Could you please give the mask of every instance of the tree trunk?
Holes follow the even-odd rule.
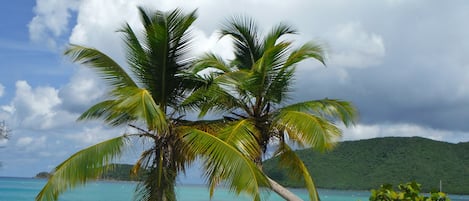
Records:
[[[291,192],[291,191],[279,184],[275,181],[268,177],[267,176],[268,181],[271,186],[271,189],[283,198],[288,201],[303,201],[303,200]]]

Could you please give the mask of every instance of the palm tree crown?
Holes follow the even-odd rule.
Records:
[[[212,69],[210,74],[205,75],[208,85],[197,90],[183,103],[186,107],[200,109],[200,116],[204,116],[208,112],[222,113],[226,119],[232,122],[219,133],[220,138],[228,142],[254,161],[262,168],[262,159],[269,144],[276,144],[275,154],[280,157],[282,164],[288,166],[293,175],[304,178],[307,187],[310,192],[310,200],[319,200],[313,181],[301,160],[296,155],[286,141],[290,142],[300,147],[312,147],[321,150],[331,149],[341,135],[341,131],[335,124],[337,119],[347,126],[353,124],[356,118],[356,110],[349,102],[331,99],[313,100],[288,105],[284,105],[292,86],[296,65],[303,60],[310,58],[315,59],[324,64],[324,52],[320,46],[311,42],[298,47],[294,47],[292,41],[282,40],[285,35],[295,34],[296,30],[285,24],[279,24],[273,27],[265,37],[261,37],[254,21],[248,18],[239,17],[231,19],[221,30],[221,37],[230,36],[234,45],[234,60],[226,61],[214,54],[210,53],[199,59],[192,70],[196,73],[208,68]],[[255,139],[257,146],[257,151],[246,152],[242,142],[249,140],[244,137],[250,135]]]
[[[176,200],[174,188],[177,175],[185,170],[186,165],[200,155],[207,161],[207,169],[224,168],[224,180],[237,192],[246,191],[259,201],[258,186],[267,183],[260,171],[236,149],[205,131],[195,128],[204,128],[203,124],[197,125],[193,122],[182,120],[177,108],[186,95],[201,85],[197,78],[186,72],[192,60],[187,56],[191,41],[190,28],[196,17],[196,11],[185,14],[178,9],[168,12],[149,12],[139,7],[144,30],[140,36],[127,24],[120,30],[124,35],[128,71],[108,56],[95,49],[72,44],[65,52],[72,60],[86,65],[98,72],[111,88],[107,99],[92,106],[79,117],[80,120],[101,119],[111,126],[127,125],[132,126],[137,133],[130,133],[102,142],[79,151],[55,168],[53,175],[36,198],[36,200],[57,200],[59,193],[96,178],[105,171],[110,163],[124,153],[124,147],[129,144],[129,138],[144,138],[151,146],[143,151],[133,169],[133,173],[146,172],[147,176],[137,187],[135,200],[148,200],[169,201]],[[250,178],[257,178],[256,182],[252,183]]]

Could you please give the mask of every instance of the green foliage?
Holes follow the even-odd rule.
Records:
[[[107,171],[105,172],[96,179],[101,180],[107,180],[128,181],[142,181],[144,176],[143,172],[138,175],[133,176],[131,171],[133,167],[133,165],[127,164],[111,164],[106,167]],[[40,173],[36,174],[35,178],[46,178],[46,179],[52,176],[52,174],[48,172],[38,172]]]
[[[444,192],[459,194],[469,194],[469,179],[469,146],[469,142],[454,144],[415,137],[409,138],[393,137],[341,142],[333,151],[322,153],[309,149],[295,151],[304,162],[318,187],[330,189],[365,190],[371,189],[384,183],[389,183],[396,185],[409,181],[417,181],[423,185],[423,190],[428,192],[439,187],[439,183],[441,179]],[[301,180],[290,178],[287,171],[277,169],[280,158],[275,157],[264,162],[264,169],[267,174],[282,184],[292,187],[303,187]]]
[[[66,190],[82,185],[91,180],[99,179],[103,175],[110,174],[114,167],[109,165],[121,154],[126,145],[127,138],[139,138],[148,145],[130,171],[134,175],[143,175],[136,189],[134,200],[176,201],[175,188],[177,174],[184,173],[187,166],[198,157],[207,161],[207,170],[214,170],[218,167],[226,168],[215,171],[223,174],[215,183],[223,182],[237,193],[243,191],[248,193],[256,200],[260,199],[258,186],[266,186],[265,177],[251,160],[245,158],[225,157],[212,157],[215,155],[245,157],[239,151],[214,136],[211,132],[216,131],[207,129],[208,132],[186,128],[190,126],[197,128],[217,128],[204,122],[199,123],[183,120],[183,111],[179,109],[182,99],[205,83],[199,76],[188,71],[192,60],[187,54],[190,50],[192,38],[190,32],[190,27],[197,17],[196,11],[185,14],[179,9],[166,12],[158,11],[147,11],[139,7],[143,31],[136,33],[127,23],[120,31],[124,36],[127,66],[121,66],[111,58],[98,50],[73,44],[65,51],[65,55],[70,57],[72,61],[81,63],[91,68],[105,80],[109,86],[108,95],[105,100],[91,107],[80,116],[79,120],[99,119],[111,126],[129,126],[132,133],[127,133],[119,137],[86,148],[71,156],[55,169],[52,176],[38,195],[36,200],[57,200],[59,195]],[[249,168],[251,175],[242,171]],[[190,141],[197,138],[197,144]],[[238,162],[236,166],[229,166]]]
[[[46,172],[38,172],[40,173],[36,174],[35,178],[47,179],[52,175],[50,173]]]
[[[275,26],[267,34],[262,35],[253,19],[245,17],[234,17],[227,22],[221,30],[221,37],[230,37],[233,42],[235,59],[226,61],[213,54],[208,54],[196,61],[193,69],[195,73],[199,73],[203,70],[207,70],[203,87],[195,91],[183,104],[186,108],[200,110],[200,117],[210,112],[222,113],[227,121],[233,122],[219,132],[219,137],[262,167],[262,159],[267,151],[268,145],[272,142],[278,142],[278,146],[272,146],[275,150],[275,154],[283,158],[282,165],[296,168],[289,168],[297,178],[303,178],[311,200],[319,199],[312,179],[301,159],[292,151],[287,143],[287,138],[302,147],[306,146],[315,148],[319,150],[327,150],[333,147],[342,133],[336,123],[340,122],[348,126],[355,122],[357,115],[357,110],[349,102],[330,99],[314,100],[288,105],[286,101],[292,89],[296,65],[300,62],[310,58],[324,63],[325,54],[321,46],[312,42],[297,46],[285,37],[298,32],[290,26],[282,23]],[[217,178],[216,174],[210,177]],[[255,148],[251,146],[254,142]]]
[[[138,173],[138,175],[133,175],[132,172],[133,165],[127,164],[111,164],[108,171],[104,172],[99,178],[99,179],[108,180],[129,181],[140,181],[144,180],[145,175],[144,171]]]
[[[80,185],[84,185],[88,181],[97,179],[104,172],[108,169],[107,163],[108,164],[123,153],[125,145],[128,139],[127,136],[123,135],[91,146],[79,151],[71,156],[56,167],[48,181],[41,191],[37,195],[36,200],[40,201],[45,200],[49,201],[52,200],[57,200],[59,195],[67,190]]]
[[[446,194],[442,192],[437,192],[435,191],[431,192],[429,197],[424,196],[421,192],[421,184],[414,182],[409,182],[405,184],[398,184],[398,191],[395,190],[391,184],[386,184],[382,185],[378,190],[372,189],[371,194],[369,200],[372,201],[450,201]]]

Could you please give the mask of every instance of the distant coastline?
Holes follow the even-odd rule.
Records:
[[[401,183],[415,181],[421,184],[424,192],[429,192],[434,189],[439,189],[439,181],[443,182],[443,192],[453,194],[460,194],[465,195],[469,194],[469,154],[469,142],[452,143],[437,141],[419,137],[386,137],[363,140],[341,142],[333,151],[322,153],[310,149],[298,150],[296,152],[308,168],[318,188],[348,190],[366,190],[379,188],[381,184],[389,183],[396,187]],[[266,160],[263,167],[266,173],[281,184],[291,187],[303,188],[303,182],[289,177],[287,172],[279,168],[277,158]]]
[[[443,191],[450,194],[469,195],[469,179],[469,158],[466,153],[469,153],[469,142],[451,143],[438,141],[417,137],[386,137],[363,140],[341,142],[336,149],[327,153],[321,153],[308,149],[295,151],[304,161],[315,181],[318,188],[324,189],[352,191],[360,190],[365,191],[374,188],[379,188],[380,184],[390,183],[395,185],[415,180],[423,185],[423,190],[428,192],[439,187],[439,181],[443,180]],[[264,166],[265,172],[280,183],[292,188],[303,189],[302,182],[289,178],[287,174],[277,166],[277,159],[273,158],[265,161]],[[114,164],[113,168],[96,181],[122,182],[132,182],[141,180],[142,175],[136,178],[130,178],[131,164]],[[37,174],[34,178],[46,179],[51,175],[45,171]]]

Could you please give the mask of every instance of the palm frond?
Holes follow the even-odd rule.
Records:
[[[222,112],[236,108],[243,108],[244,110],[248,110],[248,106],[238,98],[236,92],[233,88],[239,81],[244,80],[243,77],[246,77],[246,74],[237,71],[232,73],[227,73],[222,76],[219,76],[209,83],[205,86],[199,88],[192,93],[180,105],[186,109],[199,110],[199,117],[203,117],[209,112],[213,112],[217,113]]]
[[[259,43],[258,32],[258,28],[254,20],[250,18],[246,17],[234,17],[229,20],[221,30],[221,36],[231,36],[234,41],[235,56],[235,60],[233,62],[234,66],[236,66],[240,69],[251,69],[255,62],[260,58],[262,50],[261,49],[261,45]]]
[[[115,100],[107,100],[96,104],[91,107],[79,116],[78,120],[81,121],[83,120],[102,119],[108,124],[112,126],[117,126],[125,124],[131,121],[135,120],[135,117],[130,116],[129,114],[118,107],[119,102]]]
[[[344,125],[348,126],[353,125],[357,121],[358,115],[357,109],[349,102],[340,100],[333,99],[329,99],[325,99],[306,101],[290,105],[282,108],[282,110],[287,111],[299,111],[311,113],[325,118],[331,120],[337,119],[341,121]]]
[[[203,70],[210,68],[216,69],[222,72],[228,72],[232,71],[231,68],[228,63],[225,62],[221,57],[216,55],[212,53],[207,53],[205,54],[195,61],[192,67],[192,72],[197,73],[201,72]]]
[[[230,123],[225,128],[218,132],[218,137],[225,142],[236,148],[247,157],[249,157],[254,160],[261,156],[261,149],[256,140],[261,138],[260,134],[253,121],[249,119],[242,119],[237,121]]]
[[[206,132],[211,133],[217,133],[223,128],[224,128],[227,122],[225,119],[217,119],[213,120],[199,120],[195,121],[183,120],[178,120],[177,125],[180,126],[190,127],[196,129]]]
[[[203,155],[205,170],[205,176],[207,177],[210,188],[210,195],[212,198],[215,187],[221,182],[224,182],[229,188],[231,190],[238,194],[242,192],[245,192],[254,198],[252,199],[258,201],[260,200],[260,187],[269,187],[267,179],[257,166],[252,160],[248,158],[236,148],[230,145],[226,142],[209,133],[196,129],[186,128],[186,134],[184,138],[194,151]],[[247,141],[239,141],[241,143]]]
[[[68,189],[73,188],[77,186],[84,185],[87,181],[97,179],[106,169],[107,165],[122,154],[127,141],[127,136],[123,135],[97,144],[84,149],[74,154],[56,167],[52,175],[46,184],[37,196],[36,201],[43,201],[57,200],[59,195],[60,194]]]
[[[78,62],[86,65],[98,71],[99,74],[112,86],[117,88],[126,87],[135,87],[137,86],[123,68],[108,56],[98,50],[77,45],[71,45],[64,53],[65,55],[70,57],[73,62]]]
[[[178,9],[167,12],[158,11],[154,12],[150,12],[140,7],[139,9],[144,29],[143,35],[140,39],[136,37],[134,31],[129,27],[124,27],[123,31],[126,37],[127,51],[127,60],[135,76],[142,85],[142,87],[150,91],[155,102],[166,107],[162,108],[165,112],[167,107],[175,107],[180,103],[186,92],[192,90],[196,87],[186,81],[184,72],[189,68],[192,60],[188,55],[192,38],[190,27],[197,17],[195,10],[187,14]]]
[[[256,97],[266,96],[268,89],[272,83],[283,71],[281,68],[285,62],[288,51],[291,43],[287,42],[281,42],[263,51],[262,57],[257,60],[252,70],[253,75],[251,81],[253,82],[249,84],[250,88],[248,90],[253,92]]]
[[[299,48],[295,50],[293,50],[288,59],[285,63],[285,66],[290,66],[302,61],[308,58],[313,58],[319,61],[324,65],[326,65],[325,62],[325,53],[322,47],[319,45],[312,42],[310,42],[305,44]]]
[[[341,135],[341,130],[336,126],[332,123],[325,119],[305,112],[297,111],[281,111],[275,118],[273,125],[281,129],[288,129],[287,135],[289,135],[291,140],[298,140],[301,144],[305,144],[313,147],[318,150],[328,150],[334,147],[338,139]]]
[[[289,34],[295,34],[298,32],[289,25],[284,23],[280,23],[278,24],[272,28],[268,35],[265,37],[264,42],[264,50],[268,49],[274,46],[282,36]]]
[[[308,190],[310,199],[312,201],[320,201],[319,196],[313,180],[307,168],[302,161],[294,151],[285,143],[281,143],[276,153],[279,158],[279,165],[285,167],[288,171],[290,176],[296,179],[303,180],[305,183],[306,189]]]
[[[167,124],[166,115],[164,111],[162,111],[161,106],[157,105],[149,91],[145,89],[132,87],[128,87],[122,89],[118,91],[118,94],[114,94],[119,98],[116,101],[119,103],[115,106],[116,110],[115,112],[124,112],[135,119],[143,120],[149,130],[155,130],[159,133],[165,133],[168,127]]]
[[[126,45],[126,59],[130,69],[132,71],[136,78],[141,78],[145,72],[145,68],[149,63],[149,58],[145,49],[145,44],[142,44],[137,35],[130,26],[131,25],[127,24],[120,30],[124,35],[125,39],[124,41]]]

